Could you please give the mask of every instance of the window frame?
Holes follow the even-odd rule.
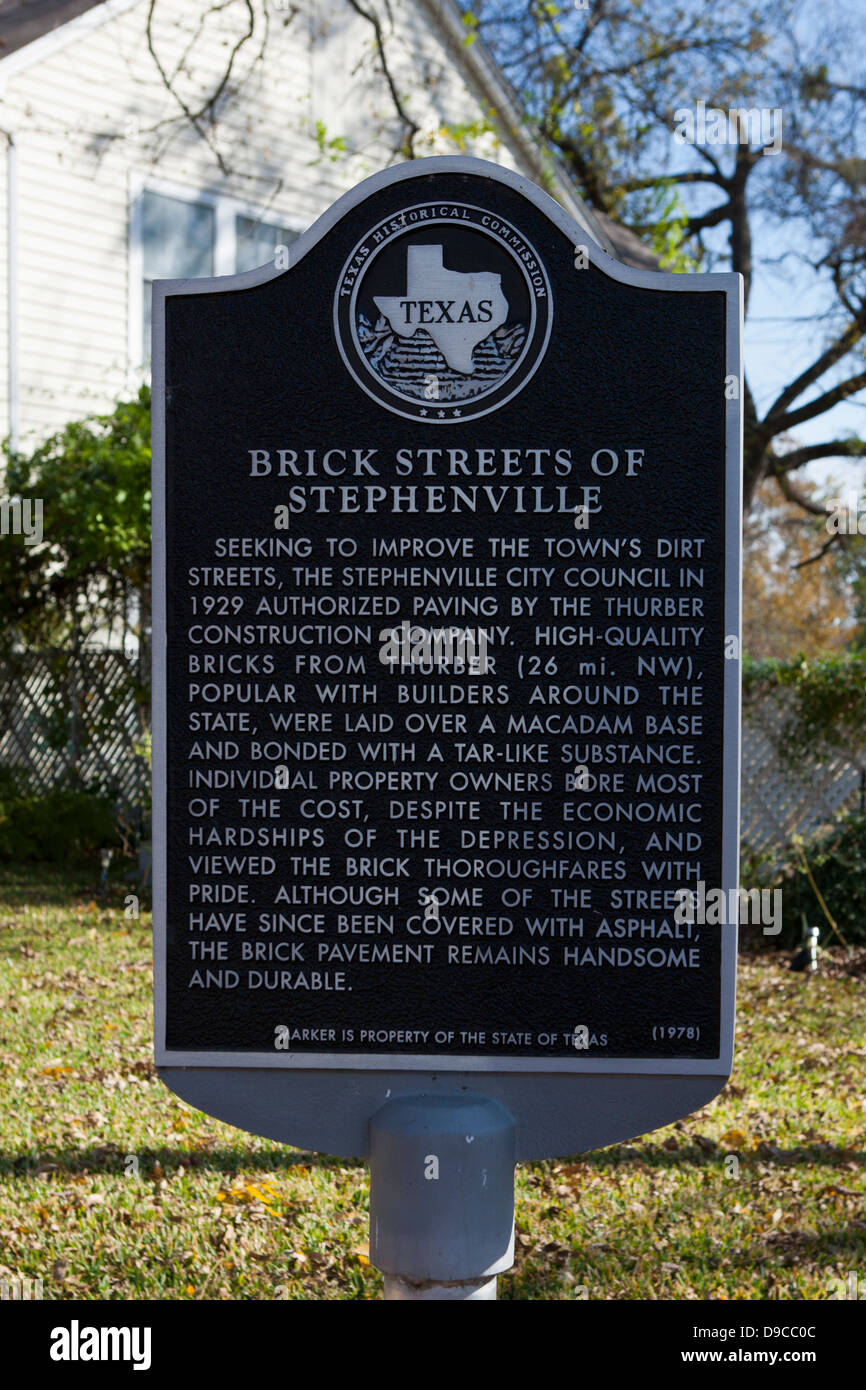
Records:
[[[300,235],[306,229],[296,219],[242,199],[207,188],[197,189],[188,184],[131,170],[129,179],[127,356],[129,374],[141,383],[150,379],[150,363],[141,361],[144,320],[144,257],[142,217],[142,198],[144,193],[152,193],[191,204],[204,204],[214,209],[214,276],[236,275],[237,241],[236,220],[238,216],[269,222],[279,220],[281,226]]]

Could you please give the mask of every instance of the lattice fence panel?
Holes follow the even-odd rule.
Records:
[[[115,650],[82,651],[76,660],[66,651],[25,653],[14,668],[0,668],[0,764],[25,770],[36,787],[46,790],[76,766],[85,783],[98,782],[124,814],[136,821],[148,797],[149,769],[134,747],[142,737],[141,706],[135,692],[136,663]],[[777,851],[795,833],[807,835],[857,798],[859,780],[858,755],[866,761],[866,745],[851,756],[805,759],[797,773],[782,763],[772,742],[784,723],[784,704],[776,695],[765,696],[744,703],[741,798],[741,836],[753,851]]]
[[[779,849],[794,833],[806,836],[857,799],[860,777],[860,758],[866,763],[866,739],[862,748],[830,756],[807,756],[795,771],[780,759],[774,743],[782,731],[785,720],[785,702],[775,695],[765,696],[744,702],[741,774],[741,837],[752,850],[772,852]]]
[[[149,769],[136,748],[142,737],[141,709],[136,688],[136,664],[119,651],[86,649],[75,657],[68,651],[24,652],[9,666],[0,666],[0,764],[24,771],[34,787],[45,791],[75,769],[85,784],[98,784],[126,817],[137,819],[148,797]]]

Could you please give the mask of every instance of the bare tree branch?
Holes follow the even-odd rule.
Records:
[[[792,570],[798,570],[817,562],[823,558],[834,544],[840,541],[841,533],[833,533],[828,540],[817,552],[803,560],[791,566]]]
[[[732,207],[730,201],[720,205],[704,214],[690,217],[686,225],[686,235],[694,235],[707,228],[717,225],[722,222],[731,219]]]
[[[216,87],[197,110],[193,110],[177,89],[165,69],[156,51],[153,30],[153,21],[157,0],[150,0],[146,23],[146,38],[148,49],[165,88],[177,103],[185,117],[211,150],[222,174],[228,178],[230,172],[223,155],[217,146],[214,131],[216,105],[228,87],[236,57],[241,49],[253,36],[255,25],[255,14],[251,0],[244,0],[248,15],[248,28],[238,39],[232,48],[227,64]]]
[[[841,335],[779,395],[768,411],[766,417],[768,422],[778,416],[812,384],[818,380],[826,371],[850,352],[863,337],[863,322],[850,323]]]
[[[835,439],[795,449],[777,457],[775,461],[775,476],[787,473],[817,459],[837,457],[849,457],[854,458],[866,456],[866,442],[858,439]]]
[[[866,371],[840,383],[835,387],[819,396],[805,406],[782,417],[774,417],[772,424],[772,436],[787,432],[799,425],[831,409],[837,404],[866,387]]]
[[[419,125],[408,115],[395,85],[386,54],[383,34],[378,17],[374,11],[364,9],[358,0],[347,0],[352,8],[373,28],[380,65],[386,80],[391,98],[404,130],[404,134],[400,149],[407,159],[415,159],[414,141],[420,130]]]
[[[674,174],[660,174],[655,176],[625,180],[621,186],[626,192],[637,191],[663,184],[668,182],[681,184],[708,183],[715,185],[727,186],[728,180],[723,176],[719,174],[712,175],[699,170],[681,171]]]
[[[783,473],[776,472],[774,467],[772,471],[777,480],[781,491],[786,500],[795,504],[803,510],[817,516],[826,517],[827,513],[825,507],[814,502],[809,498]]]

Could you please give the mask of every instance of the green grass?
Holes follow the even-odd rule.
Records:
[[[244,1134],[189,1107],[160,1084],[152,1068],[150,916],[125,917],[123,886],[95,899],[92,877],[41,870],[5,876],[0,884],[0,1064],[0,1278],[42,1278],[45,1299],[367,1299],[381,1296],[381,1278],[366,1258],[368,1177],[365,1169]],[[616,1145],[581,1159],[520,1165],[517,1176],[517,1257],[514,1270],[499,1280],[503,1299],[821,1299],[853,1270],[866,1284],[866,1103],[864,1099],[863,981],[792,974],[781,957],[748,957],[741,962],[738,1044],[734,1075],[721,1097],[695,1116],[628,1145]]]

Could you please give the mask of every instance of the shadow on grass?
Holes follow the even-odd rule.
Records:
[[[667,1258],[675,1257],[679,1279],[704,1283],[711,1273],[730,1286],[740,1271],[758,1274],[765,1286],[743,1296],[743,1301],[764,1301],[775,1297],[780,1270],[789,1270],[796,1277],[799,1262],[808,1260],[810,1265],[826,1266],[828,1296],[837,1283],[835,1272],[839,1265],[856,1270],[862,1263],[866,1234],[862,1223],[851,1222],[817,1232],[806,1231],[770,1232],[764,1241],[750,1241],[737,1248],[736,1237],[710,1254],[704,1251],[691,1254],[687,1238],[680,1237],[667,1251],[659,1251],[654,1259],[659,1269]],[[605,1299],[605,1287],[626,1284],[636,1262],[636,1251],[625,1241],[620,1249],[610,1246],[601,1258],[587,1249],[590,1242],[575,1240],[570,1247],[559,1241],[555,1256],[546,1256],[543,1250],[519,1258],[512,1271],[500,1277],[499,1298],[508,1301],[539,1301],[551,1297]],[[655,1292],[660,1301],[683,1301],[684,1294],[675,1287],[667,1291],[662,1283]],[[802,1299],[813,1300],[816,1294],[803,1292]],[[645,1292],[633,1294],[637,1301],[647,1298]],[[573,1285],[562,1279],[565,1274],[571,1275]],[[577,1292],[581,1286],[586,1289],[586,1296]],[[617,1294],[619,1301],[629,1295]]]
[[[826,1166],[840,1166],[853,1163],[866,1167],[866,1151],[846,1148],[830,1144],[811,1144],[784,1149],[766,1144],[756,1149],[744,1150],[730,1150],[720,1147],[710,1154],[696,1146],[683,1144],[679,1150],[672,1152],[659,1149],[642,1149],[627,1154],[614,1147],[557,1161],[564,1163],[583,1163],[589,1168],[606,1170],[609,1166],[625,1167],[630,1164],[658,1169],[690,1168],[711,1168],[724,1165],[726,1158],[736,1157],[740,1164],[748,1168],[761,1164],[772,1164],[781,1167],[801,1165]]]
[[[108,878],[106,892],[102,893],[100,887],[101,868],[98,860],[83,862],[73,866],[48,863],[30,864],[18,869],[8,863],[0,863],[0,904],[9,909],[25,907],[49,907],[72,908],[82,899],[96,902],[98,906],[122,906],[124,895],[137,891],[134,882],[125,878],[136,870],[136,860],[125,860],[115,860]],[[146,895],[149,901],[149,888]]]
[[[19,867],[0,862],[0,901],[8,908],[72,908],[81,898],[94,899],[98,903],[122,902],[125,893],[135,891],[136,860],[114,858],[104,893],[100,889],[101,869],[99,859],[85,860],[75,865],[57,865],[41,863]]]
[[[15,1155],[0,1152],[0,1177],[61,1179],[66,1174],[103,1174],[126,1175],[128,1158],[133,1157],[138,1161],[139,1175],[142,1179],[153,1178],[157,1162],[166,1176],[182,1164],[186,1172],[221,1173],[230,1176],[259,1172],[290,1171],[296,1168],[314,1168],[333,1171],[363,1166],[363,1161],[320,1154],[284,1146],[276,1150],[246,1152],[241,1149],[209,1148],[186,1149],[175,1146],[150,1147],[127,1151],[111,1144],[83,1149],[68,1149],[53,1151],[33,1151]]]
[[[245,1151],[240,1140],[238,1148],[160,1146],[125,1151],[115,1144],[51,1151],[0,1152],[0,1176],[24,1177],[90,1173],[124,1173],[127,1157],[136,1157],[142,1176],[151,1176],[157,1162],[166,1173],[183,1164],[186,1171],[218,1172],[230,1175],[307,1167],[325,1170],[353,1169],[366,1166],[363,1158],[345,1158],[283,1146],[268,1150]],[[619,1154],[615,1149],[558,1160],[603,1172],[631,1164],[659,1169],[722,1169],[729,1154],[722,1150],[710,1155],[695,1148],[683,1148],[677,1153],[659,1152],[641,1153],[639,1158]],[[774,1151],[772,1158],[753,1151],[736,1155],[745,1168],[767,1163],[782,1167],[804,1166],[833,1167],[854,1163],[866,1168],[866,1151],[846,1149],[830,1145],[814,1145]],[[521,1165],[525,1172],[548,1165],[540,1161]]]

